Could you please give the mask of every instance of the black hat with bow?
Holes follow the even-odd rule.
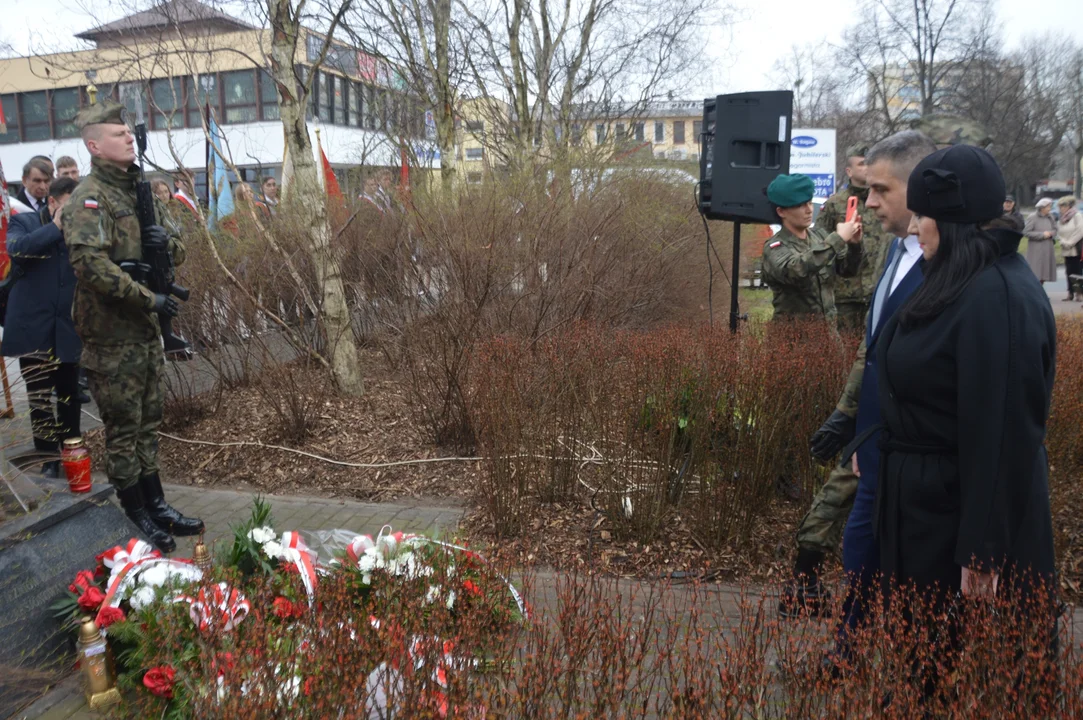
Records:
[[[981,224],[998,217],[1003,213],[1003,204],[1006,192],[1005,183],[1001,170],[991,155],[983,149],[966,145],[955,145],[935,152],[921,161],[910,175],[907,188],[907,207],[915,214],[941,221],[965,224]]]

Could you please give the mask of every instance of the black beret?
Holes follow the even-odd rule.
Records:
[[[909,178],[907,192],[907,206],[914,213],[937,220],[965,224],[979,224],[998,217],[1003,213],[1003,204],[1006,193],[1005,183],[1001,170],[991,155],[983,149],[967,145],[956,145],[936,151],[918,163]]]

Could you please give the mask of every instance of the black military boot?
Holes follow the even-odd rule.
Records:
[[[144,504],[143,494],[140,484],[136,483],[126,489],[117,489],[117,494],[125,513],[147,539],[163,553],[169,553],[176,549],[176,544],[173,538],[159,527],[152,518]]]
[[[155,523],[160,527],[173,535],[182,536],[193,536],[204,532],[204,524],[201,519],[186,517],[166,502],[161,482],[158,472],[150,475],[141,477],[140,484],[148,513]]]
[[[829,616],[830,612],[829,604],[831,596],[819,577],[824,558],[823,553],[805,548],[799,548],[792,579],[782,588],[779,605],[779,616],[785,619],[790,619],[802,617],[816,618]]]

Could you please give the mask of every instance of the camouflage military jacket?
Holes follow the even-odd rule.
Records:
[[[838,277],[835,286],[835,303],[869,303],[882,270],[892,238],[882,228],[874,212],[865,206],[869,189],[847,187],[828,198],[814,225],[825,233],[834,232],[837,225],[845,221],[847,202],[851,196],[858,196],[858,209],[863,228],[862,257],[856,273],[851,277]]]
[[[774,317],[779,318],[786,316],[822,316],[833,320],[836,315],[834,288],[837,275],[848,276],[856,273],[862,256],[860,246],[848,244],[836,233],[827,234],[814,227],[809,229],[807,240],[800,239],[784,227],[764,244],[762,276],[773,292]]]
[[[154,295],[119,267],[121,261],[142,259],[141,232],[137,216],[135,186],[140,174],[134,165],[125,171],[95,158],[92,162],[92,172],[75,189],[63,214],[64,235],[77,279],[73,309],[73,317],[77,331],[84,343],[84,356],[93,352],[94,346],[119,345],[155,340],[160,332],[156,315],[150,312],[154,302]],[[184,261],[185,253],[177,229],[161,202],[155,199],[155,208],[158,221],[171,235],[171,249],[176,265]]]

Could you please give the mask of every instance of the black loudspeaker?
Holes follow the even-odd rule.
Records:
[[[789,172],[793,95],[789,90],[722,95],[704,101],[700,166],[699,211],[708,218],[744,223],[776,224],[777,218],[770,208],[766,195],[766,187],[777,175]]]

